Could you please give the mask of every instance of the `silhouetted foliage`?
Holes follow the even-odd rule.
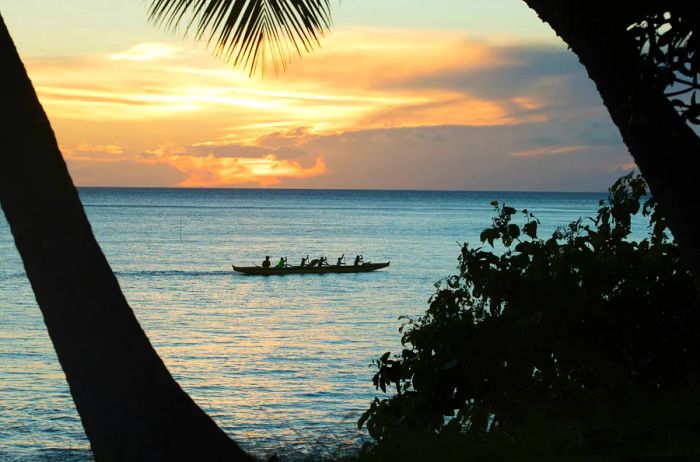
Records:
[[[516,435],[532,420],[576,418],[578,410],[588,407],[613,408],[675,390],[680,392],[699,382],[700,335],[697,328],[700,317],[690,274],[681,261],[677,245],[668,238],[666,225],[640,176],[627,175],[616,182],[594,218],[580,219],[555,231],[549,239],[538,238],[538,220],[527,210],[522,210],[523,225],[512,222],[518,213],[514,208],[493,202],[495,213],[491,226],[481,233],[480,240],[498,248],[498,252],[463,244],[458,274],[438,283],[425,316],[406,320],[402,327],[404,351],[392,357],[388,352],[375,361],[378,371],[372,380],[378,389],[396,391],[390,398],[374,400],[357,425],[366,425],[372,437],[380,443],[402,435],[448,433]],[[650,221],[649,234],[640,241],[630,240],[632,216],[640,212]]]
[[[700,87],[700,36],[697,32],[700,21],[700,14],[693,2],[679,2],[653,2],[649,5],[641,3],[636,7],[644,13],[631,24],[627,24],[643,61],[646,77],[657,83],[661,91],[665,91],[683,119],[695,125],[700,125],[700,107],[697,98]]]

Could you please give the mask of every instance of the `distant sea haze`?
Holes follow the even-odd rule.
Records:
[[[248,449],[262,455],[277,451],[302,456],[319,448],[355,445],[366,436],[357,432],[355,422],[377,392],[372,388],[370,361],[386,351],[400,349],[399,316],[422,313],[438,279],[455,273],[460,242],[479,246],[478,233],[491,222],[493,200],[533,212],[541,221],[540,232],[543,236],[579,217],[593,216],[604,193],[545,193],[319,190],[81,188],[80,194],[94,231],[144,329],[179,383],[228,433]],[[88,444],[4,217],[0,223],[0,438],[0,461],[89,460]],[[312,258],[326,255],[331,263],[343,253],[349,262],[359,253],[368,261],[391,261],[391,267],[372,273],[258,277],[233,274],[231,265],[255,265],[269,254],[274,262],[284,256],[294,265],[307,254]]]

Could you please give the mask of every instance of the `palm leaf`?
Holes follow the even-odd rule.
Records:
[[[259,70],[264,74],[268,62],[272,63],[276,74],[285,67],[293,54],[301,55],[302,51],[310,51],[320,44],[319,40],[331,26],[330,0],[152,0],[149,9],[149,20],[170,30],[177,31],[181,24],[186,24],[185,34],[193,30],[196,39],[206,41],[208,46],[215,46],[215,54],[240,67],[247,68],[252,75]]]

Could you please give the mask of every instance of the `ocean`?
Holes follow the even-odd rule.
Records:
[[[491,222],[493,200],[532,211],[541,220],[540,235],[545,235],[577,218],[593,216],[604,193],[439,192],[413,191],[81,188],[81,197],[97,238],[141,324],[173,375],[190,395],[243,447],[261,456],[277,453],[301,457],[321,451],[340,451],[358,446],[368,436],[356,429],[356,420],[378,392],[372,387],[370,362],[386,351],[400,351],[399,315],[418,315],[426,309],[436,281],[456,272],[459,242],[479,247],[479,232]],[[4,217],[0,219],[0,461],[89,461],[89,446]],[[307,253],[312,259],[324,254],[333,263],[343,253],[350,264],[357,253],[367,261],[391,261],[389,268],[371,273],[259,277],[234,274],[230,265],[259,265],[265,255],[288,258],[295,265]]]

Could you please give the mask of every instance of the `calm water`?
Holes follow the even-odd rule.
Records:
[[[456,271],[458,242],[478,243],[479,232],[490,222],[493,198],[536,212],[545,232],[581,216],[593,216],[602,194],[464,192],[117,189],[97,188],[80,191],[95,233],[143,327],[177,380],[216,421],[246,448],[262,455],[277,451],[298,455],[357,444],[365,435],[356,431],[355,422],[375,394],[371,381],[370,361],[385,351],[399,348],[398,316],[423,312],[435,281]],[[88,460],[88,445],[4,218],[0,219],[0,460]],[[253,265],[265,255],[286,256],[296,265],[302,254],[327,255],[332,262],[343,252],[350,259],[359,252],[372,261],[392,260],[390,268],[374,273],[342,275],[304,275],[268,278],[233,275],[230,263]]]

